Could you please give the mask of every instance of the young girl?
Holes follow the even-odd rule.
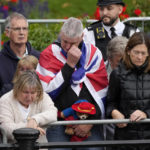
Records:
[[[16,71],[14,75],[13,81],[11,82],[15,83],[18,78],[18,76],[24,72],[24,71],[31,70],[35,70],[37,66],[38,62],[38,60],[35,56],[29,55],[26,56],[19,60]]]

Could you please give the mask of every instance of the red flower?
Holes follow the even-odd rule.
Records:
[[[126,6],[124,6],[122,12],[123,14],[126,10]]]
[[[126,19],[130,17],[128,14],[120,14],[120,16],[119,16],[121,19],[122,20]]]
[[[66,17],[65,15],[64,19],[68,19],[67,15]]]
[[[1,45],[5,44],[4,43],[4,41],[1,41]]]
[[[138,8],[134,10],[134,13],[138,16],[143,12]]]
[[[9,6],[8,5],[4,5],[3,8],[3,10],[8,10],[9,8]]]
[[[95,13],[94,12],[95,19],[100,20],[100,14],[99,7],[97,7]]]
[[[11,0],[11,2],[17,3],[19,1],[17,0]]]

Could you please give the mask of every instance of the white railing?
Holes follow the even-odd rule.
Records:
[[[60,23],[65,21],[67,19],[28,19],[28,22],[31,23],[46,23],[44,24],[51,23]],[[140,21],[142,23],[141,30],[143,30],[144,32],[144,28],[145,22],[150,21],[150,17],[131,17],[126,19],[122,22],[139,22]],[[4,19],[0,19],[0,51],[1,49],[1,41],[2,29],[2,25],[3,25],[5,20]],[[97,21],[93,19],[89,19],[88,18],[87,23],[91,23]]]
[[[101,120],[82,120],[66,121],[57,121],[46,126],[47,127],[61,125],[73,125],[77,124],[75,125],[80,124],[110,124],[125,123],[137,123],[135,124],[140,123],[150,123],[150,119],[147,119],[141,120],[137,122],[132,122],[128,119],[103,119]],[[2,136],[2,143],[7,143],[8,139],[7,141],[7,137],[5,131],[1,126],[0,124],[0,128]]]

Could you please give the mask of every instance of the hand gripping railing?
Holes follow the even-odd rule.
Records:
[[[38,137],[39,133],[39,131],[34,129],[28,128],[24,128],[22,129],[18,129],[13,132],[14,135],[17,142],[13,144],[8,144],[4,143],[0,144],[0,150],[2,150],[18,148],[18,150],[33,150],[34,148],[36,149],[55,148],[69,148],[88,147],[100,147],[109,146],[128,145],[146,145],[144,144],[150,145],[150,139],[138,140],[123,140],[105,141],[101,141],[75,142],[55,142],[41,143],[37,143],[36,141]],[[137,122],[132,122],[128,119],[118,120],[113,119],[110,119],[106,120],[87,120],[81,121],[83,120],[69,121],[59,121],[49,124],[48,127],[51,126],[61,125],[80,124],[105,124],[128,123],[150,123],[150,119],[147,119],[141,120]],[[4,135],[6,135],[5,133]]]

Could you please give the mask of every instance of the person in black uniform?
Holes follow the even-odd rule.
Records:
[[[106,49],[106,47],[108,43],[113,37],[118,36],[124,36],[128,38],[131,37],[132,34],[139,31],[140,30],[136,27],[130,24],[121,22],[119,18],[119,15],[122,13],[123,7],[126,4],[121,0],[98,0],[97,6],[98,5],[100,9],[101,20],[98,21],[93,23],[88,27],[84,29],[84,41],[88,41],[95,45],[101,50],[104,60],[105,61],[107,60]]]

